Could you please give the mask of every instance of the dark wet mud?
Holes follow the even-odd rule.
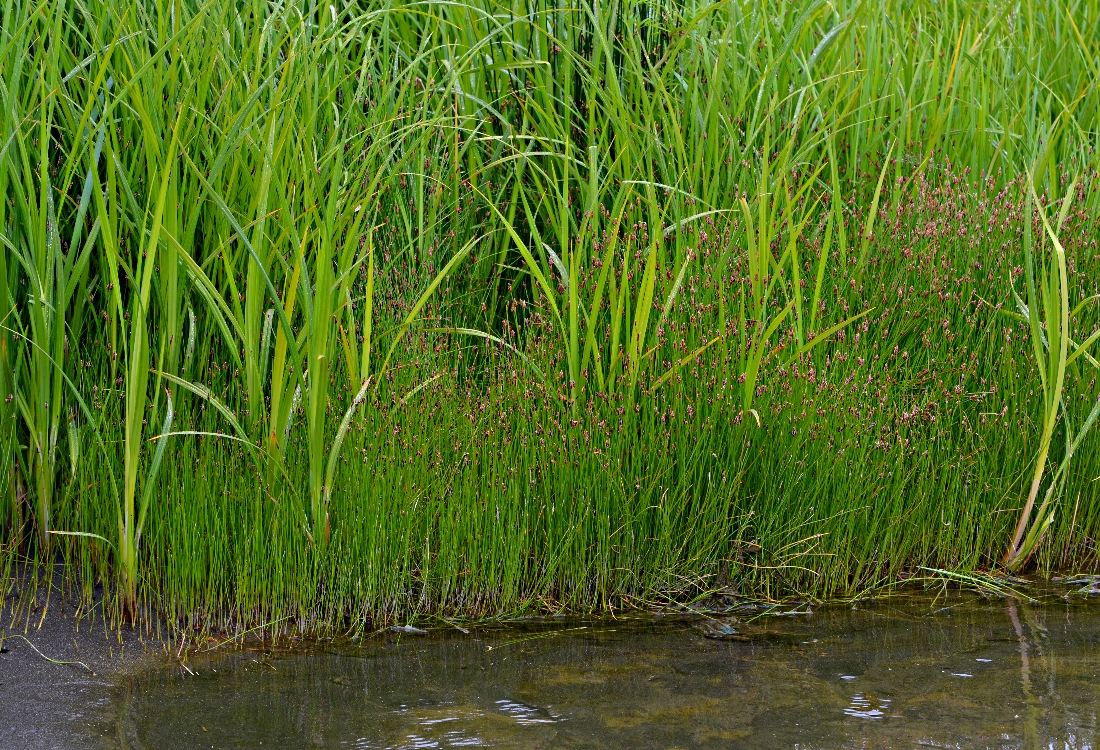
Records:
[[[65,596],[40,590],[31,602],[13,592],[0,602],[0,748],[7,750],[80,750],[84,748],[111,748],[120,746],[118,703],[119,686],[128,676],[164,664],[164,645],[141,637],[136,632],[107,629],[103,617],[92,608],[79,608]]]

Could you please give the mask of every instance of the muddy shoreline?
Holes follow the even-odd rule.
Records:
[[[148,667],[164,663],[166,656],[164,643],[131,630],[116,631],[108,627],[97,606],[78,608],[77,603],[55,590],[47,596],[41,585],[32,602],[16,585],[4,597],[0,611],[0,747],[12,750],[97,749],[118,747],[117,693],[125,680]]]

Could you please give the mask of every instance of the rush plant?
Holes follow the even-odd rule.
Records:
[[[1089,0],[1052,3],[687,0],[629,0],[571,5],[535,0],[297,3],[262,0],[0,0],[0,571],[56,561],[89,598],[102,583],[111,612],[189,628],[361,630],[398,618],[676,606],[721,591],[758,596],[851,597],[904,579],[922,566],[967,575],[997,567],[1051,569],[1095,565],[1100,508],[1096,503],[1100,197],[1099,5]]]

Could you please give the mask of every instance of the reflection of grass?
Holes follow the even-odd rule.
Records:
[[[577,6],[480,1],[317,5],[252,2],[15,3],[0,8],[0,467],[0,573],[16,555],[62,562],[87,595],[102,582],[114,613],[156,612],[175,630],[272,633],[310,629],[362,632],[409,618],[673,608],[709,597],[861,597],[925,566],[968,577],[993,567],[1020,518],[1010,563],[1083,568],[1097,561],[1096,436],[1085,429],[1096,402],[1098,184],[1093,125],[1100,120],[1095,2],[1068,0],[1049,9],[899,2],[631,2]],[[1001,316],[1024,274],[1027,314]]]
[[[590,626],[579,626],[577,627],[550,630],[543,632],[530,633],[518,638],[491,645],[486,647],[486,651],[492,651],[516,645],[544,639],[553,638],[562,636],[580,631],[588,630]],[[613,630],[601,629],[601,632],[614,632]]]
[[[596,684],[605,684],[609,677],[598,670],[583,666],[561,666],[548,668],[545,673],[539,677],[536,686],[540,685],[572,688]]]
[[[601,722],[610,729],[622,730],[649,727],[679,727],[695,723],[700,719],[721,716],[728,721],[736,721],[733,715],[737,714],[737,710],[731,710],[729,699],[702,695],[682,695],[662,694],[660,703],[655,705],[650,703],[639,706],[635,709],[628,708],[615,715],[604,715]]]

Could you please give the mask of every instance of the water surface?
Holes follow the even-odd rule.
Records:
[[[247,651],[188,662],[194,676],[176,666],[143,674],[121,688],[119,736],[133,748],[273,747],[389,749],[436,748],[860,748],[1051,748],[1076,750],[1096,747],[1100,690],[1100,603],[1054,598],[1040,605],[954,594],[949,598],[906,597],[863,606],[822,608],[810,614],[698,622],[545,623],[462,631],[444,629],[426,636],[387,633],[359,644],[325,647],[306,653],[267,654]],[[706,636],[733,632],[742,640],[718,640]]]

